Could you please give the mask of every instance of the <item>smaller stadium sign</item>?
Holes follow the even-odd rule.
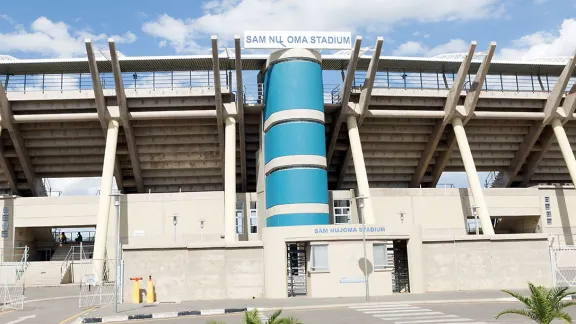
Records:
[[[350,32],[301,32],[279,31],[246,31],[244,34],[244,48],[249,49],[272,49],[295,48],[320,49],[352,49],[352,37]]]

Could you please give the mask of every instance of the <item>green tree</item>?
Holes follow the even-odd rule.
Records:
[[[544,324],[549,324],[555,319],[561,320],[565,323],[571,323],[572,319],[570,315],[564,311],[565,308],[576,304],[576,301],[563,301],[562,299],[576,292],[568,291],[568,287],[558,287],[549,290],[541,286],[536,286],[529,282],[530,296],[526,297],[516,293],[506,290],[501,290],[522,302],[526,308],[522,309],[509,309],[501,312],[494,317],[496,319],[505,314],[515,314],[527,317],[537,323]]]
[[[254,310],[244,312],[243,324],[303,324],[297,318],[293,317],[280,317],[282,310],[278,310],[269,318],[267,322],[263,322],[260,318],[260,314],[258,310],[254,308]],[[207,324],[226,324],[225,322],[212,320],[207,322]]]

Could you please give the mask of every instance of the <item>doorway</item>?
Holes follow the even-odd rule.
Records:
[[[392,276],[392,285],[394,293],[409,293],[410,291],[409,276],[408,261],[407,244],[407,240],[394,240],[392,246],[393,262],[394,270]]]
[[[307,258],[306,251],[306,242],[293,242],[291,243],[286,243],[287,249],[287,275],[288,297],[305,296],[307,293],[307,275],[306,262]]]

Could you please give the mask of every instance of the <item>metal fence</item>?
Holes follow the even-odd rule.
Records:
[[[23,309],[24,300],[25,272],[28,262],[29,251],[27,245],[23,250],[20,260],[16,262],[0,262],[0,309],[4,310],[11,309],[18,310]]]
[[[248,84],[244,86],[244,104],[263,104],[264,95],[263,86],[262,82],[257,84]],[[323,95],[324,103],[335,104],[339,103],[341,100],[341,84],[336,84],[331,83],[323,85]]]
[[[88,243],[93,244],[95,239],[95,231],[63,231],[59,229],[52,230],[52,234],[54,242],[61,242],[61,234],[64,234],[66,238],[66,243]],[[79,242],[77,235],[79,232],[83,238]]]
[[[0,80],[4,85],[7,92],[27,92],[80,91],[93,91],[93,85],[90,73],[65,74],[35,74],[13,75],[1,75]],[[167,71],[163,72],[126,72],[122,73],[122,82],[125,90],[136,89],[170,89],[185,88],[214,87],[214,75],[213,71]],[[115,89],[115,82],[113,73],[100,73],[100,82],[103,89]],[[229,86],[231,83],[231,75],[225,71],[220,72],[220,78],[222,86]]]
[[[411,71],[387,69],[383,71],[378,71],[374,79],[374,88],[418,89],[450,89],[454,81],[456,75],[456,71],[447,71],[443,72],[422,70],[418,71]],[[503,91],[526,92],[548,92],[552,90],[558,80],[558,76],[550,76],[546,74],[500,74],[488,74],[482,87],[483,91]],[[357,88],[363,86],[366,76],[366,71],[360,71],[355,73],[353,86]],[[473,84],[475,74],[468,74],[465,81],[464,90],[470,90]],[[565,90],[569,91],[572,86],[576,81],[576,78],[571,78]]]
[[[80,284],[79,307],[83,308],[106,305],[115,303],[115,293],[117,293],[118,303],[122,303],[123,279],[124,264],[121,259],[119,263],[119,267],[116,267],[116,260],[112,259],[105,259],[101,260],[85,260],[78,262],[74,262],[75,271],[81,271],[82,277]],[[103,273],[99,275],[96,270],[99,262],[104,264]]]
[[[550,257],[552,269],[553,283],[555,287],[576,287],[576,246],[571,245],[569,246],[554,246],[550,248]]]

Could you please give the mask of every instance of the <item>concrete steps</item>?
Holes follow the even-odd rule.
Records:
[[[75,246],[80,246],[77,244],[63,244],[60,246],[59,244],[56,248],[50,260],[53,261],[60,261],[60,262],[64,261],[66,257],[74,245]]]
[[[35,262],[29,262],[28,266],[25,273],[25,286],[55,286],[60,285],[61,281],[61,271],[62,261],[37,261]]]
[[[80,251],[80,243],[74,243],[72,244],[64,244],[57,246],[54,253],[51,258],[51,261],[59,261],[63,262],[66,258],[72,249],[75,248],[74,253],[75,254],[70,257],[74,260],[81,260]],[[89,246],[84,245],[83,251],[84,251],[85,258],[90,258],[93,251],[93,246],[89,245]]]

